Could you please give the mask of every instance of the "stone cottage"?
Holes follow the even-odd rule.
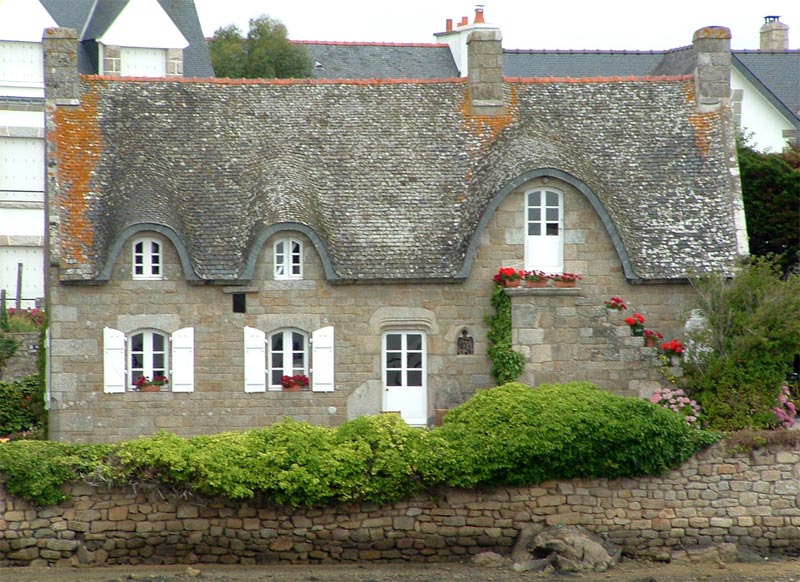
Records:
[[[360,415],[396,410],[411,425],[432,425],[437,410],[460,404],[480,389],[492,386],[485,318],[491,311],[492,277],[501,266],[580,274],[577,289],[511,289],[514,346],[527,358],[523,382],[589,380],[620,395],[645,396],[661,382],[652,354],[603,303],[612,295],[621,296],[666,336],[680,337],[692,296],[688,275],[731,271],[747,247],[730,106],[730,33],[711,26],[695,32],[692,75],[612,78],[504,78],[500,30],[480,27],[469,35],[466,78],[270,81],[79,76],[74,66],[76,36],[69,29],[46,30],[50,347],[49,398],[51,438],[83,442],[129,439],[162,429],[186,436],[263,426],[287,417],[333,426]],[[137,390],[137,378],[164,375],[170,381],[153,394]],[[282,390],[282,379],[298,375],[310,380],[301,391]]]

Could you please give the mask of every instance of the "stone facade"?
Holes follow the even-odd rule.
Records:
[[[131,280],[131,241],[122,249],[107,285],[85,287],[54,285],[51,289],[51,402],[50,435],[53,439],[102,442],[125,440],[165,430],[184,436],[260,427],[287,417],[333,427],[352,417],[382,412],[381,335],[389,329],[421,330],[427,334],[427,380],[429,425],[434,423],[434,411],[460,405],[480,389],[492,386],[485,317],[491,313],[492,277],[501,265],[522,265],[523,190],[540,182],[532,181],[509,195],[490,219],[467,281],[435,284],[332,284],[326,281],[322,262],[309,238],[297,234],[304,244],[304,279],[293,281],[273,279],[273,238],[264,243],[250,287],[200,286],[186,283],[177,252],[165,237],[164,281]],[[667,337],[679,337],[683,328],[683,307],[692,295],[688,284],[632,285],[625,280],[608,234],[584,196],[567,184],[550,182],[565,190],[565,269],[585,275],[578,289],[508,290],[512,295],[515,345],[529,360],[524,381],[531,384],[586,379],[620,395],[649,396],[655,387],[666,382],[652,348],[643,348],[641,338],[632,338],[621,313],[608,311],[602,304],[612,295],[620,295]],[[103,394],[103,328],[107,326],[127,333],[142,328],[157,328],[169,333],[189,325],[195,328],[195,392]],[[331,324],[335,329],[335,390],[330,393],[244,392],[244,325],[268,331],[291,327],[309,332]],[[475,343],[474,355],[457,354],[457,340],[465,327]],[[232,313],[232,294],[246,293],[246,313]]]
[[[20,380],[26,376],[36,374],[38,370],[39,332],[10,332],[5,335],[15,340],[18,344],[16,352],[6,363],[4,368],[0,370],[0,380],[7,381]]]
[[[636,558],[669,559],[673,552],[720,543],[733,543],[762,553],[796,555],[800,548],[800,454],[795,450],[779,448],[757,450],[750,454],[731,454],[723,441],[661,477],[613,480],[589,479],[544,483],[531,487],[476,491],[451,489],[389,505],[355,504],[315,509],[289,509],[254,503],[234,503],[223,499],[169,498],[155,491],[119,489],[108,490],[80,485],[68,487],[73,501],[42,510],[0,492],[0,566],[213,563],[226,564],[352,562],[429,562],[462,560],[486,550],[509,555],[520,530],[575,523],[601,535]]]

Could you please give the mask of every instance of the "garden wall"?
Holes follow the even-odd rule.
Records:
[[[382,506],[362,503],[319,509],[290,510],[257,503],[237,503],[222,499],[184,498],[151,490],[106,489],[80,485],[70,486],[72,501],[57,507],[37,509],[0,491],[0,566],[206,563],[245,564],[273,562],[418,561],[457,561],[485,551],[509,554],[520,530],[525,526],[541,527],[576,523],[603,535],[633,556],[667,559],[671,550],[729,541],[764,553],[800,555],[800,452],[787,447],[763,449],[747,454],[731,454],[726,443],[718,443],[664,476],[633,479],[588,479],[544,483],[534,487],[498,489],[489,491],[441,490],[438,494]]]

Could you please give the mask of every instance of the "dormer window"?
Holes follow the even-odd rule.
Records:
[[[142,238],[134,241],[133,246],[133,263],[132,267],[133,279],[138,280],[158,280],[163,279],[163,271],[162,264],[163,254],[161,242],[153,238]]]
[[[293,238],[284,238],[276,241],[274,245],[274,278],[283,280],[292,279],[298,280],[303,278],[302,263],[302,242]]]
[[[559,273],[564,271],[564,257],[563,192],[554,188],[547,187],[535,189],[525,192],[525,247],[524,251],[525,259],[525,270],[539,270],[550,273]]]

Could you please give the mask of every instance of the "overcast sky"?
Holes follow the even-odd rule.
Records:
[[[487,0],[483,3],[487,22],[499,26],[502,32],[504,49],[606,49],[661,50],[690,44],[694,30],[709,25],[727,26],[732,32],[732,47],[738,49],[758,49],[759,31],[766,15],[779,15],[782,22],[790,26],[790,49],[800,49],[800,0],[671,0],[655,2],[647,0]],[[469,16],[472,23],[476,3],[457,0],[195,0],[204,34],[209,37],[220,27],[235,23],[246,34],[249,19],[264,14],[284,22],[293,40],[401,42],[434,42],[433,33],[445,31],[445,20],[451,17],[456,25],[462,16]]]

